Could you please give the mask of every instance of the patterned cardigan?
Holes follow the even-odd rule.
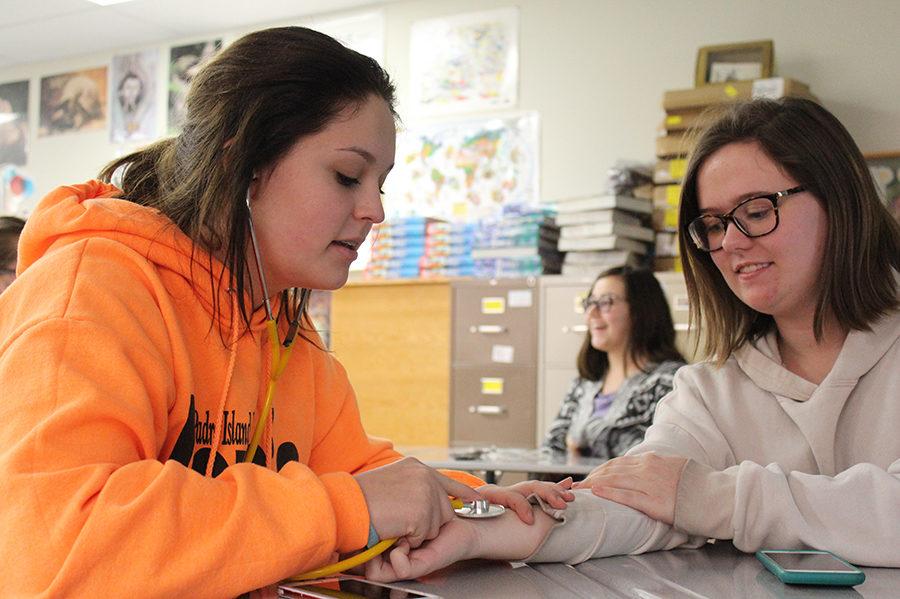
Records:
[[[606,414],[596,417],[592,416],[595,395],[602,388],[603,380],[591,381],[578,377],[574,380],[542,445],[556,451],[567,451],[567,439],[586,455],[608,458],[620,456],[643,439],[645,432],[652,422],[657,402],[672,390],[675,371],[685,363],[677,361],[666,361],[651,367],[648,373],[640,372],[628,378],[617,392]]]

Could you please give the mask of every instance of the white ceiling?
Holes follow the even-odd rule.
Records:
[[[149,44],[170,40],[223,32],[323,13],[382,3],[378,0],[138,0],[104,7],[85,0],[0,0],[0,68]]]

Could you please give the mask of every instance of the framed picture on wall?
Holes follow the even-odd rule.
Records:
[[[865,158],[868,164],[877,188],[882,199],[897,221],[900,222],[900,151],[881,152],[865,154]]]
[[[772,40],[759,41],[707,46],[701,47],[698,51],[695,79],[695,86],[731,81],[767,78],[772,77],[774,52]]]
[[[0,164],[8,164],[23,166],[27,163],[27,153],[29,132],[28,119],[29,81],[25,80],[0,84]]]
[[[223,48],[222,39],[219,38],[170,48],[168,89],[169,87],[168,112],[168,131],[171,136],[179,132],[185,115],[187,90],[192,79],[203,66],[209,60]]]
[[[107,121],[107,66],[42,77],[40,81],[40,106],[38,136],[43,137],[67,133],[105,129]]]
[[[156,77],[159,52],[156,48],[138,53],[113,56],[110,74],[110,111],[111,117],[110,138],[113,143],[136,142],[151,140],[157,137],[156,123],[157,119]]]

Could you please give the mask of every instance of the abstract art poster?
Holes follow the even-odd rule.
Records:
[[[223,47],[221,38],[207,41],[170,48],[168,90],[168,134],[177,134],[184,119],[186,95],[191,81],[205,63],[215,55]]]
[[[113,56],[110,77],[111,101],[111,122],[110,139],[114,143],[149,141],[157,137],[157,124],[156,76],[158,65],[159,50],[149,50],[133,54]]]
[[[27,163],[28,139],[28,103],[29,81],[24,80],[15,82],[0,84],[0,165],[7,164],[23,166]]]
[[[399,134],[396,165],[388,179],[385,188],[385,211],[391,217],[415,215],[434,217],[452,221],[472,221],[496,216],[505,204],[537,205],[539,198],[539,115],[534,111],[512,115],[412,126]]]
[[[40,117],[38,135],[42,137],[72,132],[78,132],[102,129],[106,126],[107,112],[107,66],[50,76],[41,78],[40,91]]]
[[[423,20],[413,24],[411,32],[411,67],[412,111],[419,116],[468,111],[515,108],[517,100],[518,74],[518,11],[515,7],[468,14],[447,18]]]

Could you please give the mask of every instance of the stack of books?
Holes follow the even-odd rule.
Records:
[[[420,263],[425,253],[426,225],[433,220],[418,216],[410,216],[383,223],[374,227],[372,235],[373,239],[371,258],[365,269],[365,278],[372,279],[417,278],[420,274]]]
[[[497,219],[482,222],[476,232],[472,256],[474,260],[474,273],[475,277],[494,278],[531,276],[543,274],[559,274],[561,267],[561,255],[557,248],[559,232],[551,210],[512,205],[505,206]]]
[[[565,275],[595,276],[604,270],[617,266],[628,265],[637,266],[643,262],[654,241],[654,231],[644,224],[652,213],[652,200],[622,193],[611,194],[562,200],[556,203],[557,214],[556,222],[559,227],[558,249],[565,254],[561,270]]]
[[[425,241],[425,252],[420,263],[420,273],[423,278],[473,276],[475,271],[474,262],[472,255],[477,227],[472,223],[452,223],[435,221],[427,223]]]

